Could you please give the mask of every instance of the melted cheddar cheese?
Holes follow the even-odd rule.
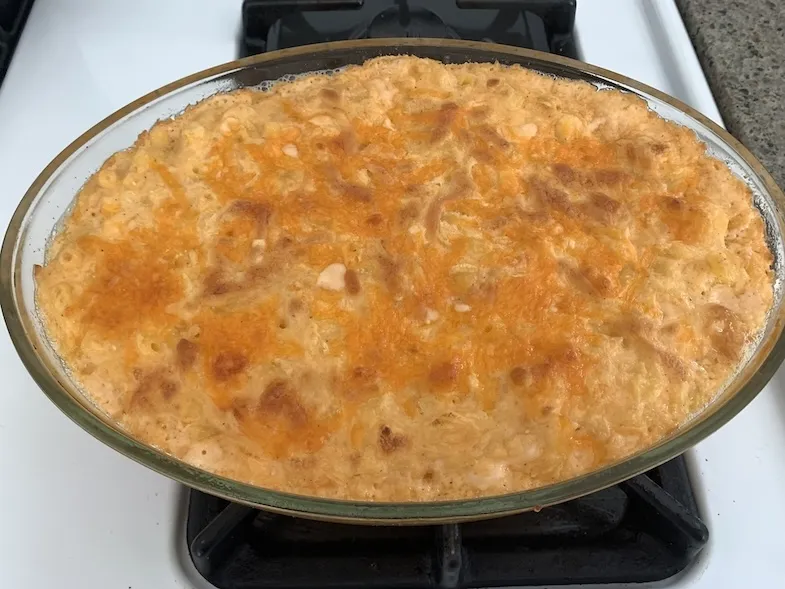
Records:
[[[132,435],[200,468],[252,484],[295,493],[355,500],[410,501],[475,497],[528,489],[577,476],[655,444],[705,406],[737,366],[773,304],[771,258],[749,190],[686,129],[661,119],[635,96],[517,68],[486,64],[449,65],[412,57],[386,57],[330,75],[312,75],[262,91],[244,89],[211,97],[142,134],[132,148],[111,157],[83,188],[36,275],[39,309],[56,350],[92,400]]]

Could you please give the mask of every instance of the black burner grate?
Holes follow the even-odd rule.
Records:
[[[494,42],[539,50],[577,58],[577,48],[572,34],[577,0],[244,0],[243,5],[243,38],[241,53],[245,56],[272,50],[329,41],[369,38],[408,37],[451,38]]]
[[[194,491],[190,495],[187,525],[187,543],[197,570],[217,589],[237,589],[373,587],[398,588],[520,586],[649,582],[669,578],[688,566],[708,540],[708,530],[700,520],[683,458],[679,458],[622,484],[564,504],[509,517],[456,525],[405,527],[358,526],[311,521],[259,511]]]

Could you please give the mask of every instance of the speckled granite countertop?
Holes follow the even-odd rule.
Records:
[[[769,171],[781,187],[785,188],[785,0],[754,0],[743,2],[736,0],[675,0],[678,6],[728,130],[755,154]]]

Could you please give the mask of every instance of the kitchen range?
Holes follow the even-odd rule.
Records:
[[[785,506],[778,500],[785,483],[785,465],[778,458],[785,449],[785,410],[779,373],[745,411],[712,437],[684,455],[624,483],[561,505],[490,521],[422,527],[366,527],[310,521],[258,511],[185,488],[111,451],[67,421],[36,387],[18,359],[7,334],[0,335],[0,360],[6,385],[0,390],[0,462],[5,482],[0,493],[6,507],[0,585],[11,587],[158,587],[233,588],[347,586],[409,587],[570,586],[706,587],[775,586],[785,572],[776,533],[785,523]],[[556,0],[407,2],[388,0],[287,1],[206,2],[138,2],[132,11],[122,3],[91,1],[68,3],[36,1],[0,91],[0,158],[5,191],[0,207],[4,227],[28,185],[55,154],[80,133],[127,102],[174,79],[236,57],[322,41],[388,37],[434,37],[499,42],[573,57],[627,75],[677,97],[719,123],[720,117],[672,0],[580,0]]]

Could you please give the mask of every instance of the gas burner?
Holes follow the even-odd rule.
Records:
[[[641,583],[666,579],[687,568],[708,541],[708,531],[699,516],[683,457],[621,484],[572,501],[533,512],[473,523],[406,527],[350,525],[320,522],[273,514],[222,500],[196,491],[190,491],[186,534],[190,555],[197,570],[217,589],[272,589],[318,587],[442,588],[584,584]]]
[[[406,37],[444,38],[494,42],[539,50],[577,58],[577,48],[572,34],[577,0],[244,0],[243,5],[243,34],[241,54],[245,56],[272,50],[329,41],[371,38]]]

